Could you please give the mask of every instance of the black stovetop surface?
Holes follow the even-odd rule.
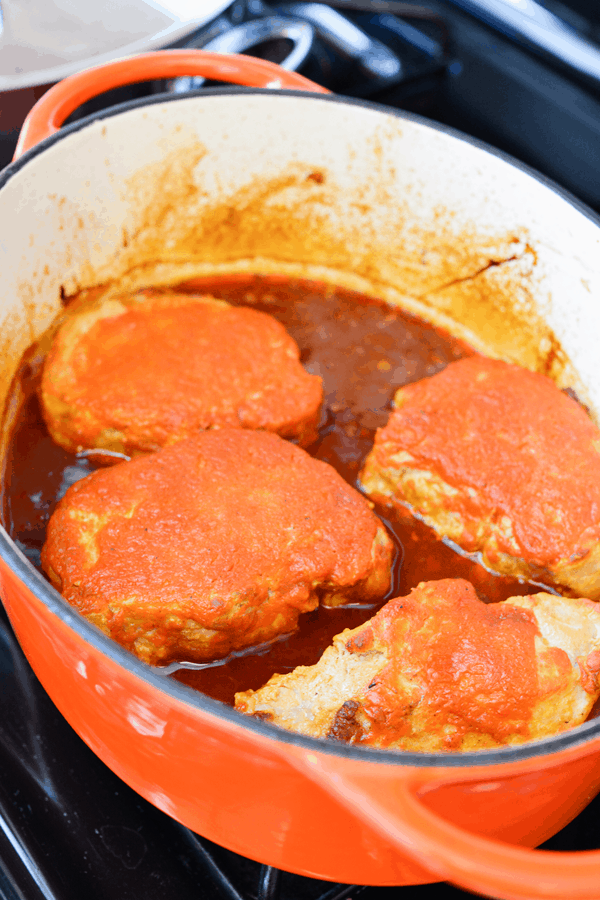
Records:
[[[0,612],[0,900],[214,900],[340,900],[344,898],[422,900],[457,900],[471,895],[449,885],[390,888],[369,888],[335,885],[274,871],[229,852],[190,832],[140,798],[99,761],[58,713],[33,674],[13,636],[4,614]],[[419,4],[445,19],[449,36],[442,62],[433,66],[410,54],[407,83],[368,98],[415,111],[467,132],[513,154],[558,181],[596,209],[600,209],[600,94],[581,84],[562,68],[551,64],[459,12],[451,0],[425,0]],[[544,847],[559,850],[583,850],[600,848],[600,797]],[[546,1],[555,12],[575,13],[574,23],[600,42],[600,8],[583,0]],[[443,41],[432,20],[420,22],[413,17],[410,22],[432,38]]]

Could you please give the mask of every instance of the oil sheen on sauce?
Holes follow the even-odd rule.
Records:
[[[235,276],[199,279],[178,286],[177,290],[208,294],[231,303],[252,306],[276,317],[298,343],[305,368],[323,379],[324,401],[318,439],[307,451],[335,467],[350,484],[355,485],[363,461],[372,446],[375,430],[386,423],[397,388],[438,372],[449,363],[474,352],[468,345],[400,310],[351,291],[318,283],[279,277]],[[69,486],[95,468],[92,458],[82,459],[66,452],[52,442],[42,420],[35,392],[39,375],[24,373],[21,386],[27,398],[12,437],[3,514],[6,526],[20,548],[39,569],[46,524],[56,504]],[[236,691],[260,688],[274,673],[287,673],[297,666],[315,664],[334,636],[346,628],[354,628],[373,616],[378,606],[321,608],[302,616],[296,633],[260,650],[235,657],[224,663],[199,669],[179,668],[171,677],[231,705]],[[536,593],[540,587],[493,574],[438,539],[430,528],[408,514],[377,508],[397,547],[392,587],[385,599],[406,594],[421,581],[452,577],[466,578],[473,584],[481,600],[494,603],[518,594]]]

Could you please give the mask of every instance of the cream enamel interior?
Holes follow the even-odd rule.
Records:
[[[22,353],[44,332],[62,308],[61,298],[103,284],[109,293],[150,284],[176,283],[199,274],[239,271],[287,273],[337,283],[399,304],[467,339],[483,351],[551,374],[561,387],[572,386],[598,417],[600,413],[600,231],[594,221],[528,174],[466,142],[424,124],[362,106],[303,96],[264,93],[193,97],[135,108],[82,127],[31,158],[0,190],[2,275],[0,404],[4,402]]]
[[[265,93],[195,97],[134,108],[74,131],[26,161],[0,190],[0,248],[3,291],[0,306],[0,403],[3,407],[22,354],[44,333],[62,308],[63,298],[102,284],[108,292],[150,284],[166,284],[217,271],[279,272],[331,281],[398,303],[466,338],[486,352],[550,373],[561,386],[572,386],[600,419],[600,231],[594,221],[536,179],[466,142],[409,119],[317,97]],[[73,722],[95,751],[148,799],[199,832],[240,852],[294,870],[278,825],[285,820],[290,846],[299,835],[288,818],[281,819],[267,785],[275,768],[269,753],[262,764],[266,775],[259,795],[207,810],[198,785],[218,752],[237,761],[251,753],[236,734],[220,746],[214,735],[191,750],[194,719],[181,728],[183,751],[177,756],[166,723],[180,705],[140,680],[133,693],[125,666],[105,665],[106,698],[93,696],[95,654],[67,664],[79,674],[72,690],[78,699],[92,697],[90,722]],[[532,793],[540,792],[539,806],[549,823],[555,820],[553,792],[584,802],[572,778],[588,771],[574,765],[576,747],[567,767],[563,755],[546,781],[538,771],[510,769],[511,788],[503,802],[501,780],[466,786],[453,805],[490,822],[497,815],[493,807],[482,816],[476,802],[500,792],[499,816],[521,788],[526,812]],[[391,849],[388,839],[348,828],[349,854],[372,865],[368,876],[319,868],[321,848],[310,844],[310,828],[304,827],[311,863],[302,862],[301,873],[347,880],[369,877],[376,883],[408,883],[428,879],[428,873]],[[326,784],[342,785],[354,805],[385,822],[385,808],[369,802],[357,803],[353,780],[342,781],[354,762],[335,753],[335,777],[314,753],[290,763]],[[113,727],[122,713],[132,746],[139,747],[140,773],[128,769],[129,760],[115,759]],[[189,771],[190,786],[184,800],[169,789],[180,766]],[[62,621],[53,634],[44,619],[47,647],[76,646],[65,641]],[[517,841],[529,834],[530,822],[511,814],[511,832]],[[249,780],[242,766],[231,766],[230,779],[235,786]],[[232,819],[251,836],[229,839]],[[337,810],[338,799],[322,813],[324,822]],[[392,782],[379,795],[395,798]],[[120,710],[125,685],[132,694]],[[296,790],[313,797],[303,783]]]

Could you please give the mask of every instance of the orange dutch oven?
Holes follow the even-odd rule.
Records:
[[[299,76],[260,60],[190,51],[166,51],[122,60],[72,76],[48,91],[24,124],[15,162],[0,177],[0,247],[2,266],[0,403],[5,404],[24,351],[48,328],[66,298],[83,289],[114,282],[127,289],[149,284],[174,284],[199,275],[239,272],[275,273],[339,284],[399,304],[466,339],[483,351],[550,374],[561,387],[574,387],[597,419],[600,406],[598,339],[600,332],[600,229],[597,217],[550,183],[511,160],[463,136],[410,115],[330,95]],[[464,754],[419,754],[365,749],[297,736],[237,713],[146,666],[74,612],[30,564],[3,530],[0,535],[0,589],[13,628],[38,678],[69,723],[108,766],[151,803],[200,834],[240,854],[289,871],[323,879],[374,885],[404,885],[447,880],[486,895],[513,900],[596,900],[600,895],[600,851],[562,854],[533,850],[578,814],[600,788],[600,722],[593,720],[561,735],[515,747]],[[248,86],[150,98],[116,107],[59,129],[68,115],[89,97],[124,83],[192,74]],[[15,410],[6,405],[3,448]]]

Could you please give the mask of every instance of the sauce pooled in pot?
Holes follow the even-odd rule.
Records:
[[[375,430],[386,423],[395,391],[401,386],[435,374],[451,362],[474,353],[468,345],[401,310],[352,291],[286,277],[237,275],[205,278],[177,286],[177,290],[201,293],[269,313],[281,322],[301,349],[301,360],[308,372],[323,378],[324,402],[317,440],[305,449],[313,456],[330,464],[353,486],[374,438]],[[3,513],[8,532],[37,567],[48,520],[65,489],[96,467],[98,456],[78,457],[56,446],[42,421],[36,391],[40,374],[24,364],[20,386],[26,397],[12,439]],[[299,665],[314,665],[335,636],[345,628],[355,628],[373,616],[376,606],[344,606],[331,609],[321,607],[302,616],[298,631],[265,647],[201,669],[180,667],[172,676],[212,697],[231,704],[236,692],[259,688],[276,672],[287,673]],[[396,512],[391,519],[388,509],[375,509],[385,523],[396,546],[392,585],[386,599],[407,593],[420,582],[444,578],[467,578],[485,602],[496,602],[518,594],[536,593],[539,586],[492,574],[438,539],[432,530],[408,513]]]

